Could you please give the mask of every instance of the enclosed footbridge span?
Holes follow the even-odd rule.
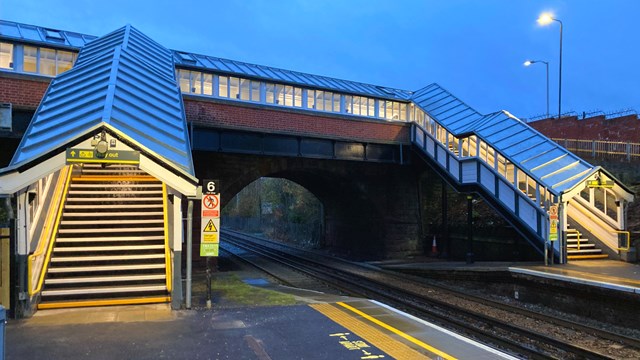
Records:
[[[181,199],[195,195],[197,187],[182,99],[175,77],[173,53],[129,25],[91,41],[82,48],[72,69],[57,76],[51,82],[9,166],[0,170],[0,193],[18,197],[17,242],[19,268],[28,274],[19,279],[20,296],[25,313],[41,308],[168,302],[174,297],[181,299],[180,255],[182,250],[182,228]]]
[[[482,115],[438,85],[432,84],[414,93],[411,100],[430,116],[412,126],[412,141],[428,161],[435,164],[437,169],[456,187],[468,191],[477,191],[510,220],[523,235],[542,251],[543,244],[550,244],[561,263],[571,259],[613,257],[629,249],[629,234],[626,230],[626,207],[634,198],[633,193],[604,169],[598,166],[593,166],[554,142],[506,111]]]

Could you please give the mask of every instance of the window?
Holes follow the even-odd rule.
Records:
[[[190,92],[190,72],[186,70],[179,70],[178,72],[179,74],[178,79],[179,77],[179,82],[180,88],[182,92]]]
[[[211,74],[205,74],[207,73],[203,74],[203,86],[202,84],[203,90],[203,94],[206,95],[213,95],[213,75]]]
[[[35,73],[38,71],[37,66],[38,48],[29,46],[24,46],[23,69],[26,72],[31,72]]]
[[[228,77],[224,76],[220,76],[219,79],[219,86],[218,93],[220,97],[229,97],[228,92]]]
[[[302,107],[302,88],[295,87],[294,90],[294,106],[297,107]]]
[[[251,86],[251,81],[247,79],[241,79],[240,84],[240,99],[246,101],[250,100],[250,93],[251,89],[250,84]]]
[[[12,69],[14,68],[13,61],[13,44],[7,43],[1,43],[0,41],[0,68],[7,69]]]
[[[271,83],[267,83],[266,86],[266,103],[271,104],[275,103],[276,98],[275,95],[275,84]]]
[[[314,109],[316,108],[315,101],[315,91],[313,90],[307,90],[307,108]]]
[[[258,81],[251,81],[251,95],[250,100],[255,102],[259,102],[260,100],[260,82]]]
[[[240,79],[235,77],[230,77],[229,80],[229,97],[235,99],[239,99],[240,97],[239,90],[240,92]]]
[[[56,74],[60,74],[72,68],[74,63],[75,54],[71,52],[63,51],[57,51],[57,65]]]

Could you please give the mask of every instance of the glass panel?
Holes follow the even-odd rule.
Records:
[[[617,221],[617,208],[615,195],[611,192],[610,191],[606,191],[606,214],[613,219]]]
[[[590,200],[590,188],[585,188],[580,192],[580,196],[584,199],[589,202]]]
[[[359,115],[359,104],[354,103],[358,97],[354,97],[349,95],[345,95],[345,111],[346,113]],[[355,109],[358,108],[357,110]]]
[[[385,118],[388,119],[394,119],[394,117],[398,114],[394,114],[393,108],[393,104],[394,105],[392,101],[385,101],[385,108],[386,106],[385,113]]]
[[[74,60],[74,53],[65,51],[58,51],[57,54],[57,74],[60,74],[72,68]]]
[[[604,202],[605,201],[604,196],[604,190],[601,188],[594,188],[594,204],[596,208],[603,212],[605,211]]]
[[[0,43],[0,68],[9,69],[13,69],[13,44],[7,43]]]
[[[381,118],[385,118],[385,101],[383,100],[378,100],[378,117]]]
[[[284,105],[290,107],[294,106],[293,105],[293,87],[291,86],[285,86],[284,89],[285,94],[284,97]]]
[[[340,106],[340,101],[341,95],[336,93],[334,93],[333,96],[333,111],[335,112],[339,112],[341,111]]]
[[[367,115],[372,117],[375,116],[375,100],[371,98],[367,98],[367,103],[368,113]]]
[[[246,100],[246,101],[250,100],[250,93],[251,89],[250,87],[251,83],[250,80],[246,79],[240,79],[240,99],[242,100]]]
[[[275,89],[276,103],[276,104],[283,105],[285,104],[285,95],[284,90],[285,92],[284,85],[276,85]]]
[[[37,53],[38,49],[36,47],[24,46],[23,69],[26,72],[37,72]]]
[[[315,107],[315,91],[313,90],[307,90],[307,107],[311,109],[314,109]]]
[[[407,121],[407,104],[405,103],[400,103],[400,120],[405,121]]]
[[[193,71],[191,73],[191,91],[196,94],[202,94],[202,73]]]
[[[315,93],[315,105],[317,110],[324,110],[324,93],[325,92],[316,90]]]
[[[189,93],[190,91],[190,71],[186,70],[179,69],[178,72],[179,76],[179,82],[180,88],[182,92]]]
[[[251,101],[258,102],[260,101],[260,82],[258,81],[251,81]]]
[[[271,104],[275,103],[275,84],[271,83],[267,83],[266,86],[266,103]]]
[[[218,93],[220,97],[229,97],[228,87],[229,78],[226,76],[219,76],[219,86]]]
[[[240,97],[239,90],[240,92],[240,79],[235,77],[230,77],[229,80],[229,97],[233,99],[239,99]]]
[[[330,92],[324,92],[323,95],[323,110],[328,111],[332,111],[332,95],[334,95]]]
[[[294,88],[294,106],[297,107],[302,107],[302,88]]]
[[[39,57],[39,62],[40,66],[39,69],[39,73],[44,75],[55,76],[56,74],[56,51],[53,49],[44,48],[40,48]]]
[[[206,74],[206,72],[203,76],[203,94],[208,95],[213,95],[213,75],[211,74]]]

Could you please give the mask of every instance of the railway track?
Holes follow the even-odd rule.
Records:
[[[328,286],[346,294],[374,299],[388,304],[521,357],[535,359],[559,358],[564,359],[605,359],[640,358],[640,340],[546,315],[428,283],[416,277],[386,271],[364,264],[354,263],[313,252],[298,249],[235,232],[227,231],[223,234],[223,248],[232,253],[245,252],[241,257],[288,285],[309,287]],[[327,285],[317,285],[319,281]]]

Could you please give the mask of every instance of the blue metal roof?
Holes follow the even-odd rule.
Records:
[[[501,111],[486,115],[482,115],[435,83],[415,92],[411,99],[449,132],[458,137],[475,134],[499,152],[506,158],[557,195],[571,188],[585,179],[594,167],[532,128],[517,118],[505,111]]]
[[[18,41],[48,45],[55,47],[64,47],[79,48],[97,37],[73,32],[52,29],[2,20],[0,20],[0,38],[5,38]]]
[[[98,128],[104,127],[125,136],[145,151],[165,161],[170,165],[192,176],[194,171],[181,93],[176,83],[172,53],[131,26],[126,26],[89,43],[80,53],[76,65],[70,70],[58,76],[52,81],[9,166],[18,166],[33,160],[55,149],[66,146],[69,142]]]

